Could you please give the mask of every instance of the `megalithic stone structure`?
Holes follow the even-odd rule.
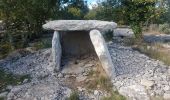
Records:
[[[90,31],[90,37],[93,45],[95,49],[96,53],[97,54],[100,61],[102,65],[104,70],[105,70],[108,75],[108,76],[113,77],[115,77],[115,69],[113,64],[112,61],[110,54],[104,39],[101,33],[99,33],[101,32],[97,30],[94,30]]]
[[[53,63],[55,67],[54,69],[58,71],[62,70],[61,69],[60,62],[61,64],[61,58],[63,53],[73,55],[85,55],[88,53],[95,52],[95,53],[99,59],[103,68],[110,78],[111,77],[115,77],[116,73],[115,72],[114,64],[112,62],[111,57],[104,39],[101,33],[104,32],[106,32],[112,30],[116,28],[117,24],[113,22],[102,21],[94,20],[54,20],[56,21],[51,21],[44,25],[43,26],[44,29],[49,30],[53,30],[55,31],[53,36],[52,45],[52,51]],[[62,40],[62,44],[61,42]]]

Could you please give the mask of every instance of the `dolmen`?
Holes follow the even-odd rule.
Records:
[[[110,54],[108,50],[107,45],[104,39],[102,34],[105,32],[113,30],[117,27],[117,24],[113,22],[102,21],[94,20],[53,20],[55,21],[50,21],[43,25],[43,28],[46,30],[54,30],[54,33],[52,41],[52,51],[53,63],[55,66],[55,70],[60,71],[61,69],[61,59],[62,55],[71,55],[77,57],[75,56],[87,55],[85,54],[95,53],[97,56],[103,68],[109,77],[115,77],[115,70]]]

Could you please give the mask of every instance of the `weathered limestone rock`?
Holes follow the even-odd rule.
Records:
[[[72,92],[70,88],[61,86],[58,82],[58,81],[54,79],[51,77],[48,78],[50,79],[34,82],[35,83],[31,83],[33,82],[25,84],[14,87],[7,96],[7,100],[65,100],[69,97]]]
[[[144,87],[145,86],[135,85],[131,85],[133,86],[122,87],[120,88],[119,93],[127,97],[128,98],[130,99],[128,100],[150,100],[148,96]]]
[[[143,79],[141,81],[141,85],[145,86],[148,90],[149,89],[154,85],[154,82],[149,80]]]
[[[114,65],[112,63],[111,57],[106,44],[104,39],[101,33],[97,30],[93,30],[91,31],[90,32],[90,37],[93,45],[95,49],[96,53],[97,54],[102,65],[107,74],[111,77],[117,76],[116,75]]]
[[[117,37],[134,37],[134,31],[133,33],[132,29],[126,28],[117,28],[116,30],[115,28],[113,35]]]
[[[163,99],[164,98],[166,100],[170,100],[170,93],[164,93]]]
[[[55,66],[55,70],[58,71],[60,70],[61,57],[62,53],[60,41],[59,33],[56,31],[55,31],[53,36],[52,43],[52,51],[53,63]]]
[[[117,24],[113,22],[102,21],[94,20],[54,20],[56,21],[51,21],[44,25],[43,26],[44,29],[50,30],[65,31],[89,31],[93,29],[97,29],[101,31],[105,31],[112,30],[115,28],[116,28]]]

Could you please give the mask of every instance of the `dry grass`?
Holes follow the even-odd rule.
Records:
[[[107,97],[103,97],[103,99],[101,100],[126,100],[126,98],[118,93],[117,91],[113,91],[113,85],[109,77],[108,77],[103,69],[99,63],[99,67],[98,65],[97,68],[95,71],[93,70],[89,73],[89,77],[88,75],[89,80],[86,84],[86,86],[85,84],[86,88],[94,90],[98,89],[103,91],[103,90],[109,93],[109,96]]]
[[[113,91],[109,97],[103,97],[102,100],[126,100],[126,98],[118,93],[117,91]]]
[[[96,70],[92,70],[89,72],[88,79],[86,82],[85,87],[89,89],[94,89],[92,90],[96,89],[103,90],[108,92],[112,91],[113,86],[110,79],[109,78],[106,74],[102,67],[99,65]]]
[[[149,99],[154,100],[164,100],[163,97],[157,96],[156,97],[152,97]]]
[[[167,49],[162,47],[160,44],[141,44],[143,45],[139,45],[136,47],[133,48],[136,49],[142,53],[143,53],[154,59],[159,60],[163,62],[168,65],[170,65],[170,52],[169,54],[170,50]]]
[[[150,57],[154,59],[159,60],[165,63],[165,64],[170,66],[170,55],[169,51],[170,53],[170,48],[166,48],[165,45],[164,47],[162,43],[147,43],[143,41],[139,41],[136,39],[127,40],[129,39],[125,40],[125,44],[129,46],[132,46],[133,49],[145,54]]]
[[[65,80],[64,83],[66,86],[74,90],[75,90],[68,99],[69,100],[77,100],[79,99],[74,99],[78,97],[78,95],[76,91],[78,91],[78,88],[76,87],[81,87],[86,89],[88,91],[86,92],[93,93],[95,89],[96,90],[99,90],[103,92],[107,93],[108,97],[104,97],[103,100],[126,100],[124,99],[120,99],[122,98],[126,98],[124,97],[117,92],[113,91],[113,85],[110,79],[107,75],[99,62],[96,62],[96,64],[92,69],[92,70],[88,72],[87,78],[85,80],[81,81],[80,82],[76,81],[76,77],[70,77]]]

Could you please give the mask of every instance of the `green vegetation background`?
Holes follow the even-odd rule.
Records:
[[[88,8],[87,1],[81,0],[0,0],[0,18],[3,22],[3,26],[2,28],[6,31],[0,32],[0,58],[4,58],[8,53],[14,50],[31,46],[33,46],[30,44],[35,42],[34,46],[38,48],[49,47],[51,44],[44,42],[42,44],[42,39],[46,31],[42,29],[42,25],[48,20],[67,19],[92,19],[101,20],[114,21],[120,25],[126,25],[131,26],[137,38],[142,39],[142,26],[148,26],[151,24],[162,24],[167,23],[161,26],[161,30],[166,33],[169,33],[170,13],[170,0],[105,0],[102,2],[98,3],[98,6],[94,6],[92,10]],[[1,25],[0,28],[1,30]]]

